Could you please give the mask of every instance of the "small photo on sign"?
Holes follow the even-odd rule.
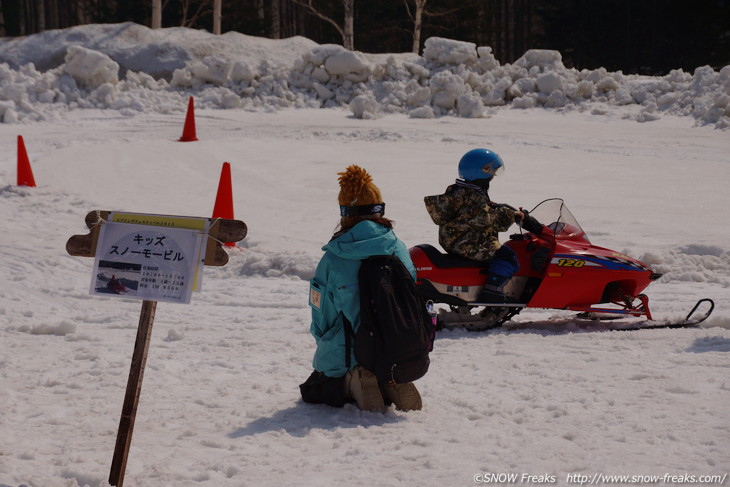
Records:
[[[133,263],[117,262],[101,260],[98,266],[98,271],[96,275],[95,292],[120,295],[136,295],[141,277],[141,265]]]

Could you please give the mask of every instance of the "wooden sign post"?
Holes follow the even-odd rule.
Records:
[[[110,485],[122,487],[132,436],[141,389],[157,302],[144,300],[142,306],[126,391],[122,409],[115,449],[111,466],[109,480]]]
[[[157,301],[144,299],[143,301],[127,386],[109,478],[109,485],[122,487],[123,483],[145,368],[156,309]],[[228,256],[221,243],[241,241],[246,235],[247,229],[245,223],[239,220],[217,219],[210,218],[209,223],[208,238],[204,260],[204,265],[223,266],[228,262]],[[95,257],[101,226],[106,222],[111,212],[95,210],[87,214],[85,221],[90,233],[86,235],[74,235],[67,241],[66,248],[71,256]],[[162,215],[148,215],[148,217],[165,219],[186,218],[190,217],[173,217]]]

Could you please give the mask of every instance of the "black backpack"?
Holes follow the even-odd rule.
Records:
[[[435,336],[435,327],[427,310],[425,301],[418,291],[411,275],[399,258],[393,255],[376,255],[363,260],[359,271],[360,313],[360,325],[355,335],[350,323],[346,322],[346,343],[347,365],[349,369],[350,347],[354,337],[354,352],[358,363],[375,374],[380,383],[405,383],[417,380],[426,374],[430,363],[429,354],[432,350]]]

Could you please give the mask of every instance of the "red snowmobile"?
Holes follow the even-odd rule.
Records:
[[[480,302],[478,298],[487,278],[487,263],[470,260],[459,256],[446,254],[427,244],[418,245],[410,249],[410,254],[417,271],[417,285],[422,296],[428,301],[448,305],[448,309],[439,309],[436,326],[449,328],[460,327],[470,330],[484,330],[500,326],[525,308],[546,308],[578,311],[583,318],[607,319],[625,316],[645,317],[645,321],[632,325],[632,329],[645,328],[693,326],[705,320],[715,307],[711,299],[700,299],[683,322],[675,323],[653,322],[647,296],[641,292],[652,282],[661,276],[639,261],[618,252],[591,244],[583,230],[561,199],[549,199],[540,203],[528,214],[540,223],[541,231],[514,233],[506,243],[517,255],[520,267],[503,288],[504,302]],[[700,316],[694,316],[700,308],[709,308]]]
[[[111,279],[107,282],[107,287],[112,293],[119,294],[124,294],[127,289],[123,283],[113,275]]]

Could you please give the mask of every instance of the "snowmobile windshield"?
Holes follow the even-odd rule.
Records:
[[[583,239],[589,241],[580,225],[567,207],[562,199],[555,198],[546,200],[538,204],[529,214],[534,217],[541,223],[554,232],[555,238],[562,239]]]

